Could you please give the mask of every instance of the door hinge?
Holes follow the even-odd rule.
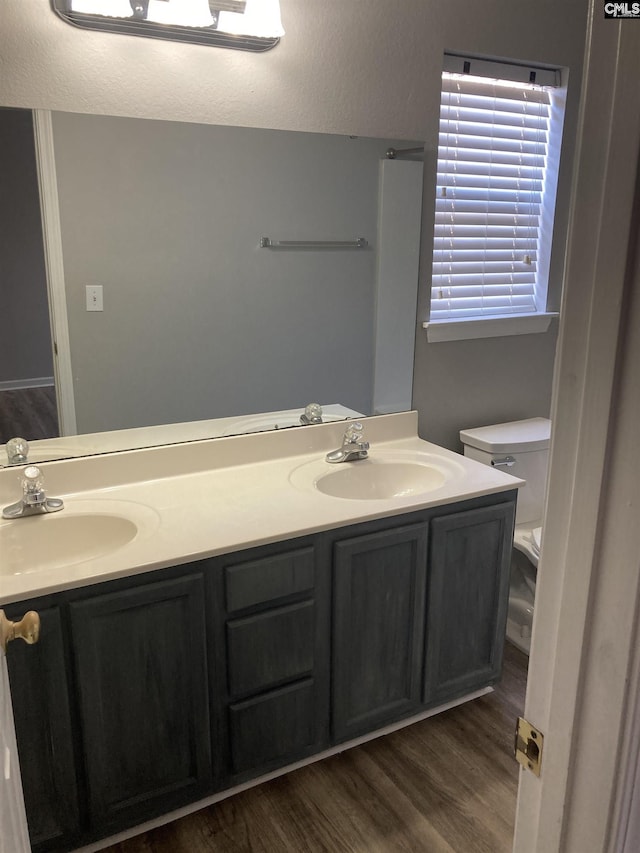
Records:
[[[540,776],[544,737],[542,733],[523,718],[519,717],[516,724],[514,752],[516,760],[524,767],[528,769],[537,776]]]
[[[58,346],[56,341],[53,341],[53,347],[54,353],[57,357],[58,353]]]

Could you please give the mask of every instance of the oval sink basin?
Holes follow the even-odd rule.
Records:
[[[113,512],[96,510],[78,512],[67,506],[59,512],[0,521],[0,575],[17,575],[71,566],[108,555],[132,541],[139,532],[139,526],[135,520]]]
[[[360,500],[376,500],[420,494],[431,491],[442,486],[446,480],[445,474],[440,470],[428,466],[403,462],[393,463],[369,464],[364,460],[350,465],[347,463],[317,479],[315,483],[316,489],[325,494],[335,497]]]
[[[423,495],[436,490],[463,473],[463,468],[451,460],[437,458],[432,454],[417,454],[399,452],[395,454],[387,454],[352,462],[333,464],[327,463],[323,460],[302,465],[291,474],[290,481],[299,488],[314,490],[331,497],[353,500],[382,500]]]

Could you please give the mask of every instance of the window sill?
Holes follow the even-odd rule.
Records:
[[[538,333],[543,333],[547,331],[553,319],[559,315],[554,312],[518,315],[512,315],[501,317],[484,317],[461,320],[427,321],[422,324],[427,333],[428,343],[437,342],[486,338]]]

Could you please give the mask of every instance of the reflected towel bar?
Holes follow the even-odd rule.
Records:
[[[367,240],[361,237],[351,241],[332,241],[328,240],[312,241],[300,241],[294,240],[278,241],[274,241],[267,237],[261,237],[259,248],[286,249],[359,249],[366,248],[368,244]]]

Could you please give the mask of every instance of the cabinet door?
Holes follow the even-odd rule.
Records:
[[[429,704],[448,700],[490,684],[498,679],[501,671],[508,600],[509,574],[515,507],[514,503],[504,503],[493,507],[479,508],[434,519],[431,524],[429,578],[428,585],[424,701]]]
[[[203,575],[199,573],[171,580],[150,583],[72,603],[71,618],[89,803],[94,831],[102,834],[166,811],[204,795],[211,787],[211,758],[205,630]]]
[[[426,564],[427,526],[421,523],[348,539],[335,544],[334,563],[333,739],[343,740],[416,712],[420,705]]]
[[[27,646],[21,642],[12,642],[7,655],[19,757],[30,838],[33,850],[71,849],[73,839],[79,835],[79,814],[72,724],[60,613],[58,607],[37,608],[41,619],[40,641],[34,646]],[[32,606],[27,602],[17,613],[11,613],[11,618],[18,618]]]

